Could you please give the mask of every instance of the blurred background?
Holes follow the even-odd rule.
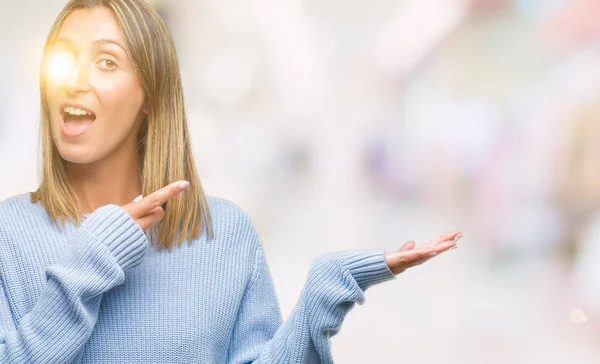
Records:
[[[452,228],[464,233],[458,248],[367,291],[365,304],[352,309],[332,343],[335,363],[414,363],[427,364],[562,363],[600,363],[600,142],[600,0],[381,0],[374,2],[350,0],[203,0],[151,0],[168,23],[177,44],[196,161],[207,193],[232,200],[249,212],[261,235],[285,318],[295,305],[314,256],[330,251],[376,249],[394,250],[409,239],[421,244]],[[0,13],[0,199],[37,189],[38,181],[39,66],[45,37],[65,0],[1,0]]]

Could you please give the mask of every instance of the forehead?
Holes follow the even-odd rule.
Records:
[[[109,39],[117,41],[121,41],[121,33],[115,16],[111,9],[104,7],[95,7],[76,10],[67,16],[58,34],[58,38],[67,38],[77,43],[92,42],[99,39]]]

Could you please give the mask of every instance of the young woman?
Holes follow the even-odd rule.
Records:
[[[44,163],[42,183],[36,192],[11,197],[0,204],[0,363],[330,363],[330,337],[338,332],[344,318],[355,302],[362,303],[364,291],[373,284],[393,279],[395,275],[457,245],[459,231],[450,232],[418,248],[411,240],[396,252],[374,251],[339,252],[320,256],[313,263],[299,301],[288,320],[283,324],[261,243],[250,219],[239,207],[225,200],[204,195],[193,161],[178,66],[172,39],[159,15],[141,0],[73,0],[61,11],[50,33],[44,52],[41,80],[41,127]]]

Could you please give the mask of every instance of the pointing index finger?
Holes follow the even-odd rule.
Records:
[[[185,181],[177,181],[166,186],[156,191],[141,199],[136,205],[140,207],[143,211],[142,215],[163,204],[167,201],[172,197],[185,190],[189,188],[189,182]]]

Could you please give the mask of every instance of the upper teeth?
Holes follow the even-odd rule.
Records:
[[[72,115],[91,115],[90,113],[84,110],[79,108],[69,107],[65,107],[64,110],[64,112],[69,114]]]

